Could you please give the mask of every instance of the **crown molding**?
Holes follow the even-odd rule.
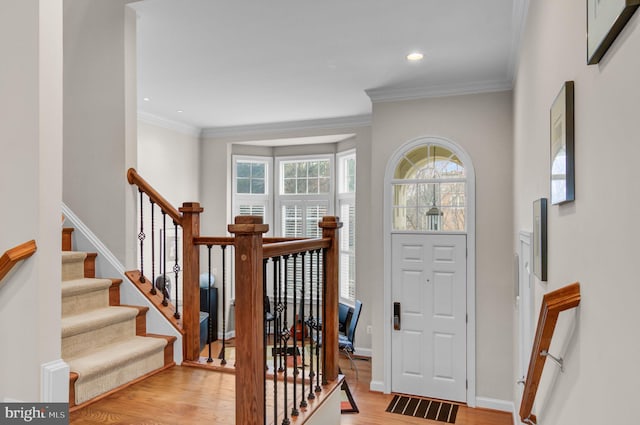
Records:
[[[200,128],[176,121],[175,121],[162,117],[142,111],[137,111],[137,119],[142,122],[178,132],[184,134],[195,137],[199,137],[202,131]]]
[[[512,24],[513,30],[509,56],[507,74],[511,81],[514,82],[516,77],[516,68],[519,61],[522,40],[525,29],[529,4],[529,0],[514,0],[512,18]]]
[[[336,118],[309,120],[283,122],[238,126],[218,127],[206,128],[202,130],[201,137],[206,138],[232,136],[243,136],[264,135],[292,131],[316,130],[321,129],[337,129],[366,127],[371,126],[371,114]]]
[[[421,99],[426,98],[444,97],[458,95],[473,94],[511,90],[513,86],[511,79],[506,80],[488,81],[483,81],[459,84],[424,87],[402,88],[382,88],[364,90],[373,103]]]

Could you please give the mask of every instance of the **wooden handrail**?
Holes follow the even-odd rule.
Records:
[[[2,280],[18,262],[32,256],[36,252],[37,248],[35,240],[31,240],[8,250],[0,258],[0,280]]]
[[[548,352],[553,334],[558,318],[560,312],[577,307],[580,302],[580,284],[577,282],[548,293],[544,295],[533,346],[519,414],[522,422],[529,423],[536,423],[536,417],[532,414],[532,410],[538,388],[547,356],[540,354],[543,352]]]
[[[233,245],[236,239],[232,237],[224,237],[204,236],[194,238],[193,244],[198,245],[202,245],[207,246],[205,245],[220,246],[226,246]]]
[[[314,250],[318,249],[329,248],[332,242],[331,238],[320,238],[316,239],[297,240],[284,242],[276,242],[263,245],[263,258],[268,258],[290,254],[295,254]]]
[[[199,236],[201,237],[194,238],[194,245],[207,245],[220,246],[224,245],[226,246],[233,245],[235,241],[234,237],[205,236],[204,236]],[[264,245],[270,244],[286,242],[301,241],[306,241],[310,238],[296,238],[274,237],[266,237],[262,239]]]
[[[166,213],[178,224],[182,226],[182,217],[179,211],[168,201],[161,195],[145,180],[140,176],[134,168],[129,168],[127,172],[127,179],[130,184],[135,184],[143,192]]]

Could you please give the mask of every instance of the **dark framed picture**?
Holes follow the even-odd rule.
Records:
[[[534,261],[533,270],[536,277],[541,281],[547,281],[547,198],[541,198],[533,202],[533,253]]]
[[[599,63],[602,58],[631,17],[640,4],[640,0],[587,0],[587,63],[590,65]]]
[[[574,81],[566,81],[553,103],[550,110],[550,148],[551,156],[550,160],[551,168],[550,178],[551,182],[551,204],[559,204],[575,200],[575,180],[574,125]]]

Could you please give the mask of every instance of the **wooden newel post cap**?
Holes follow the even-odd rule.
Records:
[[[236,216],[234,220],[234,224],[228,225],[228,231],[231,233],[264,233],[268,232],[269,228],[268,224],[263,224],[263,218],[260,216]]]
[[[202,208],[198,202],[185,202],[179,209],[179,211],[185,213],[185,212],[190,213],[199,213],[203,212],[204,209]]]
[[[318,226],[321,228],[326,229],[335,229],[340,228],[344,225],[343,224],[337,216],[324,216],[320,222],[318,222]]]

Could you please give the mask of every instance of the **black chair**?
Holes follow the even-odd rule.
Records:
[[[270,300],[268,296],[265,296],[264,305],[265,321],[268,327],[267,330],[267,334],[268,336],[271,332],[271,324],[275,319],[275,317],[271,312]]]
[[[349,307],[345,304],[339,302],[339,308],[338,315],[339,323],[338,344],[339,348],[349,359],[352,367],[356,372],[356,379],[359,379],[358,370],[353,360],[352,356],[355,350],[354,345],[355,333],[362,307],[362,301],[356,300],[354,308]],[[319,348],[322,344],[322,337],[320,334],[318,339],[313,332],[311,332],[312,338]],[[313,329],[322,329],[322,322],[321,321],[315,326],[313,327],[309,326]],[[346,332],[342,334],[341,330],[343,322],[345,327]],[[345,312],[345,306],[348,311]]]
[[[340,302],[338,306],[338,320],[339,332],[346,335],[348,326],[352,316],[352,308],[345,304]]]
[[[362,301],[356,300],[347,330],[346,335],[340,334],[338,336],[338,341],[339,349],[346,354],[350,361],[352,367],[356,372],[356,378],[358,381],[358,370],[353,360],[352,356],[355,350],[354,345],[355,333],[362,307]]]

